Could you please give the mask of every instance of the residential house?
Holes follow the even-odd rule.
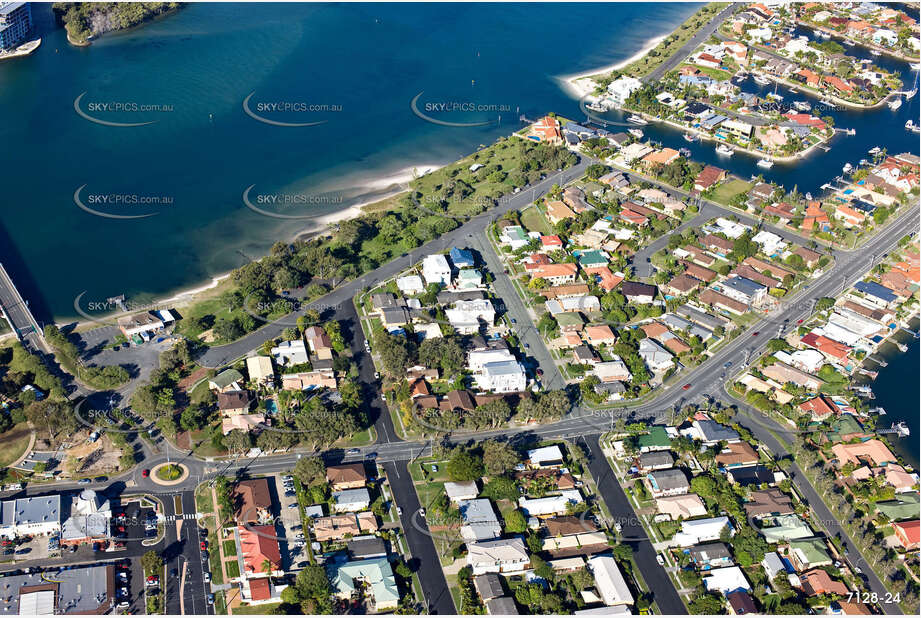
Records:
[[[730,468],[753,465],[759,461],[759,456],[757,451],[745,441],[737,441],[726,445],[719,454],[716,455],[715,462],[720,466]]]
[[[712,542],[693,546],[686,551],[698,569],[703,570],[732,566],[733,562],[732,555],[728,548],[724,543],[718,542]]]
[[[705,587],[708,591],[721,593],[725,596],[731,593],[738,591],[751,592],[751,586],[740,567],[734,566],[721,568],[713,569],[703,579]]]
[[[451,502],[456,504],[461,502],[475,499],[479,493],[476,481],[452,482],[444,482],[445,492]]]
[[[749,305],[757,305],[763,302],[767,295],[767,287],[755,281],[739,276],[732,276],[720,282],[719,287],[721,293],[739,302]]]
[[[532,278],[540,278],[544,279],[554,286],[562,285],[574,282],[578,271],[577,265],[572,263],[561,263],[559,264],[545,264],[531,270],[530,273]]]
[[[562,125],[555,117],[547,115],[543,117],[531,125],[526,135],[527,138],[535,141],[547,143],[551,145],[563,145]]]
[[[792,565],[798,572],[813,568],[832,565],[834,561],[824,540],[818,537],[793,540],[789,544],[789,558]]]
[[[666,514],[674,521],[705,516],[707,512],[706,508],[701,498],[695,493],[680,495],[659,497],[655,499],[657,509],[659,513]]]
[[[565,459],[560,447],[555,445],[552,445],[528,451],[526,456],[528,464],[531,468],[539,469],[548,468],[558,468],[564,465]]]
[[[255,576],[263,574],[267,576],[282,571],[282,565],[279,545],[274,525],[241,525],[237,528],[244,567],[244,575],[249,576]]]
[[[273,504],[267,478],[258,478],[237,482],[231,492],[231,500],[235,510],[235,518],[238,524],[244,525],[249,524],[257,524],[271,520]]]
[[[844,596],[849,594],[849,590],[845,584],[831,578],[827,571],[817,568],[799,574],[802,589],[806,596],[812,597],[820,595],[833,595]]]
[[[889,463],[897,463],[897,459],[883,442],[877,439],[871,439],[866,441],[854,444],[836,444],[832,446],[832,451],[837,460],[838,466],[843,466],[848,463],[859,464],[863,462],[867,462],[875,466],[880,466]]]
[[[327,573],[334,596],[347,602],[360,591],[371,611],[377,613],[396,609],[399,605],[400,595],[390,563],[386,557],[351,561],[343,563],[333,563],[327,567]]]
[[[570,505],[583,503],[583,499],[581,493],[577,490],[566,490],[557,495],[540,498],[529,498],[523,497],[519,498],[519,507],[527,516],[543,518],[567,514]]]
[[[370,494],[366,488],[357,488],[332,492],[333,503],[333,508],[336,513],[349,512],[355,512],[367,510],[370,505]]]
[[[699,294],[698,299],[701,303],[738,315],[746,313],[748,309],[748,305],[718,292],[710,288],[704,290]]]
[[[666,470],[672,468],[675,461],[670,451],[664,450],[662,451],[650,451],[639,455],[637,459],[637,465],[638,469],[641,473],[645,473],[658,470]]]
[[[359,513],[348,513],[323,517],[318,517],[312,521],[313,534],[317,541],[340,540],[348,536],[353,537],[366,532],[376,532],[378,528],[376,516],[369,511]]]
[[[909,521],[897,522],[892,524],[893,533],[900,546],[907,551],[917,550],[921,541],[921,522],[917,519]]]
[[[673,537],[673,544],[682,547],[688,547],[710,541],[715,541],[720,539],[725,529],[729,530],[730,534],[734,534],[734,530],[727,516],[723,516],[711,518],[682,521],[680,531]]]
[[[694,188],[698,191],[705,191],[722,181],[725,180],[727,174],[726,171],[714,166],[706,165],[694,181]]]
[[[664,348],[650,339],[644,339],[640,341],[638,348],[638,353],[650,370],[655,373],[663,372],[674,367],[674,362],[671,354]]]
[[[656,470],[647,474],[645,478],[645,482],[654,498],[686,494],[690,488],[690,484],[685,473],[681,469],[675,468],[663,470]]]
[[[275,375],[271,358],[266,356],[251,356],[246,359],[247,367],[247,371],[250,381],[255,383],[260,386],[272,387],[274,384]]]
[[[220,393],[241,390],[244,379],[242,374],[235,369],[230,368],[209,379],[209,389]]]
[[[367,476],[363,463],[359,462],[329,466],[326,467],[326,479],[332,492],[337,492],[352,489],[357,489],[365,487],[367,480]]]
[[[588,560],[587,565],[595,580],[595,586],[602,600],[606,606],[633,606],[634,598],[614,558],[610,556],[603,555],[601,556],[594,556]]]
[[[479,575],[487,573],[517,574],[523,572],[530,564],[529,556],[523,541],[519,538],[512,538],[478,542],[467,543],[467,563],[471,568],[473,575]]]
[[[779,543],[784,541],[788,541],[813,537],[815,533],[812,530],[801,518],[795,515],[782,515],[773,518],[771,522],[773,525],[762,527],[759,531],[768,543]]]
[[[303,340],[300,339],[291,341],[283,341],[278,346],[271,348],[271,354],[275,361],[280,366],[294,366],[308,363],[309,358],[306,346]]]
[[[585,327],[584,331],[586,342],[594,346],[603,345],[613,345],[616,341],[616,337],[612,329],[607,325],[593,325]]]
[[[434,254],[425,257],[422,262],[422,270],[426,285],[437,284],[447,287],[450,283],[451,279],[451,269],[445,256],[440,254]]]
[[[328,360],[333,358],[333,352],[331,339],[323,329],[317,326],[312,326],[305,329],[304,336],[311,351],[317,358]]]
[[[629,302],[634,302],[644,304],[648,304],[653,302],[656,292],[656,286],[632,281],[625,281],[621,283],[620,290]]]
[[[564,220],[576,218],[577,215],[562,201],[553,200],[548,202],[546,206],[546,215],[551,224],[555,225]]]
[[[247,412],[251,403],[251,398],[248,391],[241,390],[237,391],[231,391],[218,393],[217,401],[218,408],[222,415],[229,416],[244,414]]]
[[[483,541],[499,538],[503,530],[489,499],[482,498],[460,501],[458,506],[463,524],[461,528],[461,536],[466,542]]]

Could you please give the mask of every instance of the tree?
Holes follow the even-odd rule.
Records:
[[[483,444],[483,463],[488,474],[493,475],[500,475],[513,468],[520,462],[520,456],[512,446],[506,442],[499,442],[495,440],[486,440]]]
[[[471,481],[482,477],[485,471],[482,461],[472,453],[466,450],[459,450],[451,459],[446,467],[449,478],[453,481]]]
[[[145,574],[152,575],[160,574],[163,568],[163,561],[156,551],[151,550],[144,553],[141,558],[141,564]]]
[[[525,533],[527,529],[527,522],[525,517],[519,509],[514,509],[505,516],[505,532],[509,534]]]
[[[302,484],[308,487],[326,482],[326,466],[321,457],[303,457],[296,462],[294,469],[293,474]]]
[[[249,433],[239,430],[233,430],[224,436],[224,443],[227,449],[232,453],[242,453],[252,448],[252,438]]]
[[[816,300],[815,311],[823,311],[829,309],[834,306],[835,302],[834,298],[827,297],[823,297]]]
[[[710,615],[725,614],[724,604],[721,600],[714,596],[709,594],[704,594],[696,597],[688,604],[689,613],[693,615]]]

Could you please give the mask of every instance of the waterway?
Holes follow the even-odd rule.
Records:
[[[561,86],[560,76],[607,66],[631,57],[651,39],[671,31],[698,8],[691,3],[635,4],[271,4],[191,3],[175,14],[126,33],[106,35],[86,49],[69,46],[63,30],[54,25],[49,4],[32,5],[42,46],[33,56],[0,64],[0,167],[4,175],[0,204],[0,257],[41,321],[75,316],[74,298],[84,290],[87,304],[123,293],[137,303],[163,297],[179,289],[197,285],[265,253],[274,241],[291,237],[310,222],[264,217],[246,208],[241,195],[252,184],[257,194],[284,194],[318,202],[311,215],[335,211],[380,195],[392,181],[453,161],[520,128],[518,113],[533,118],[550,111],[577,116],[578,104]],[[455,122],[489,122],[482,126],[455,127],[428,123],[413,114],[409,102],[422,91],[419,108],[440,119]],[[252,92],[251,109],[258,115],[280,122],[323,122],[314,126],[286,127],[260,122],[245,114],[242,103]],[[79,201],[90,209],[109,214],[152,214],[142,219],[103,219],[78,208],[73,196],[80,187]],[[77,114],[74,100],[84,92],[78,109],[104,122],[155,122],[135,127],[100,125]],[[272,112],[273,104],[327,106],[324,112]],[[438,112],[437,104],[486,106],[486,111]],[[133,104],[160,107],[133,111]]]

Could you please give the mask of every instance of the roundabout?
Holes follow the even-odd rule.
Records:
[[[176,463],[161,463],[151,469],[150,476],[150,480],[157,484],[165,486],[172,486],[181,484],[188,478],[190,473],[188,467],[182,464]]]

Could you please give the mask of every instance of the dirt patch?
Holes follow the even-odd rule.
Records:
[[[69,474],[77,476],[89,476],[117,472],[119,467],[119,459],[121,455],[121,450],[114,446],[110,439],[104,435],[94,443],[89,443],[84,440],[77,443],[72,447],[66,450],[64,454],[64,468]]]
[[[187,391],[197,382],[206,376],[209,370],[206,368],[199,368],[186,377],[180,380],[177,385],[180,388]]]

